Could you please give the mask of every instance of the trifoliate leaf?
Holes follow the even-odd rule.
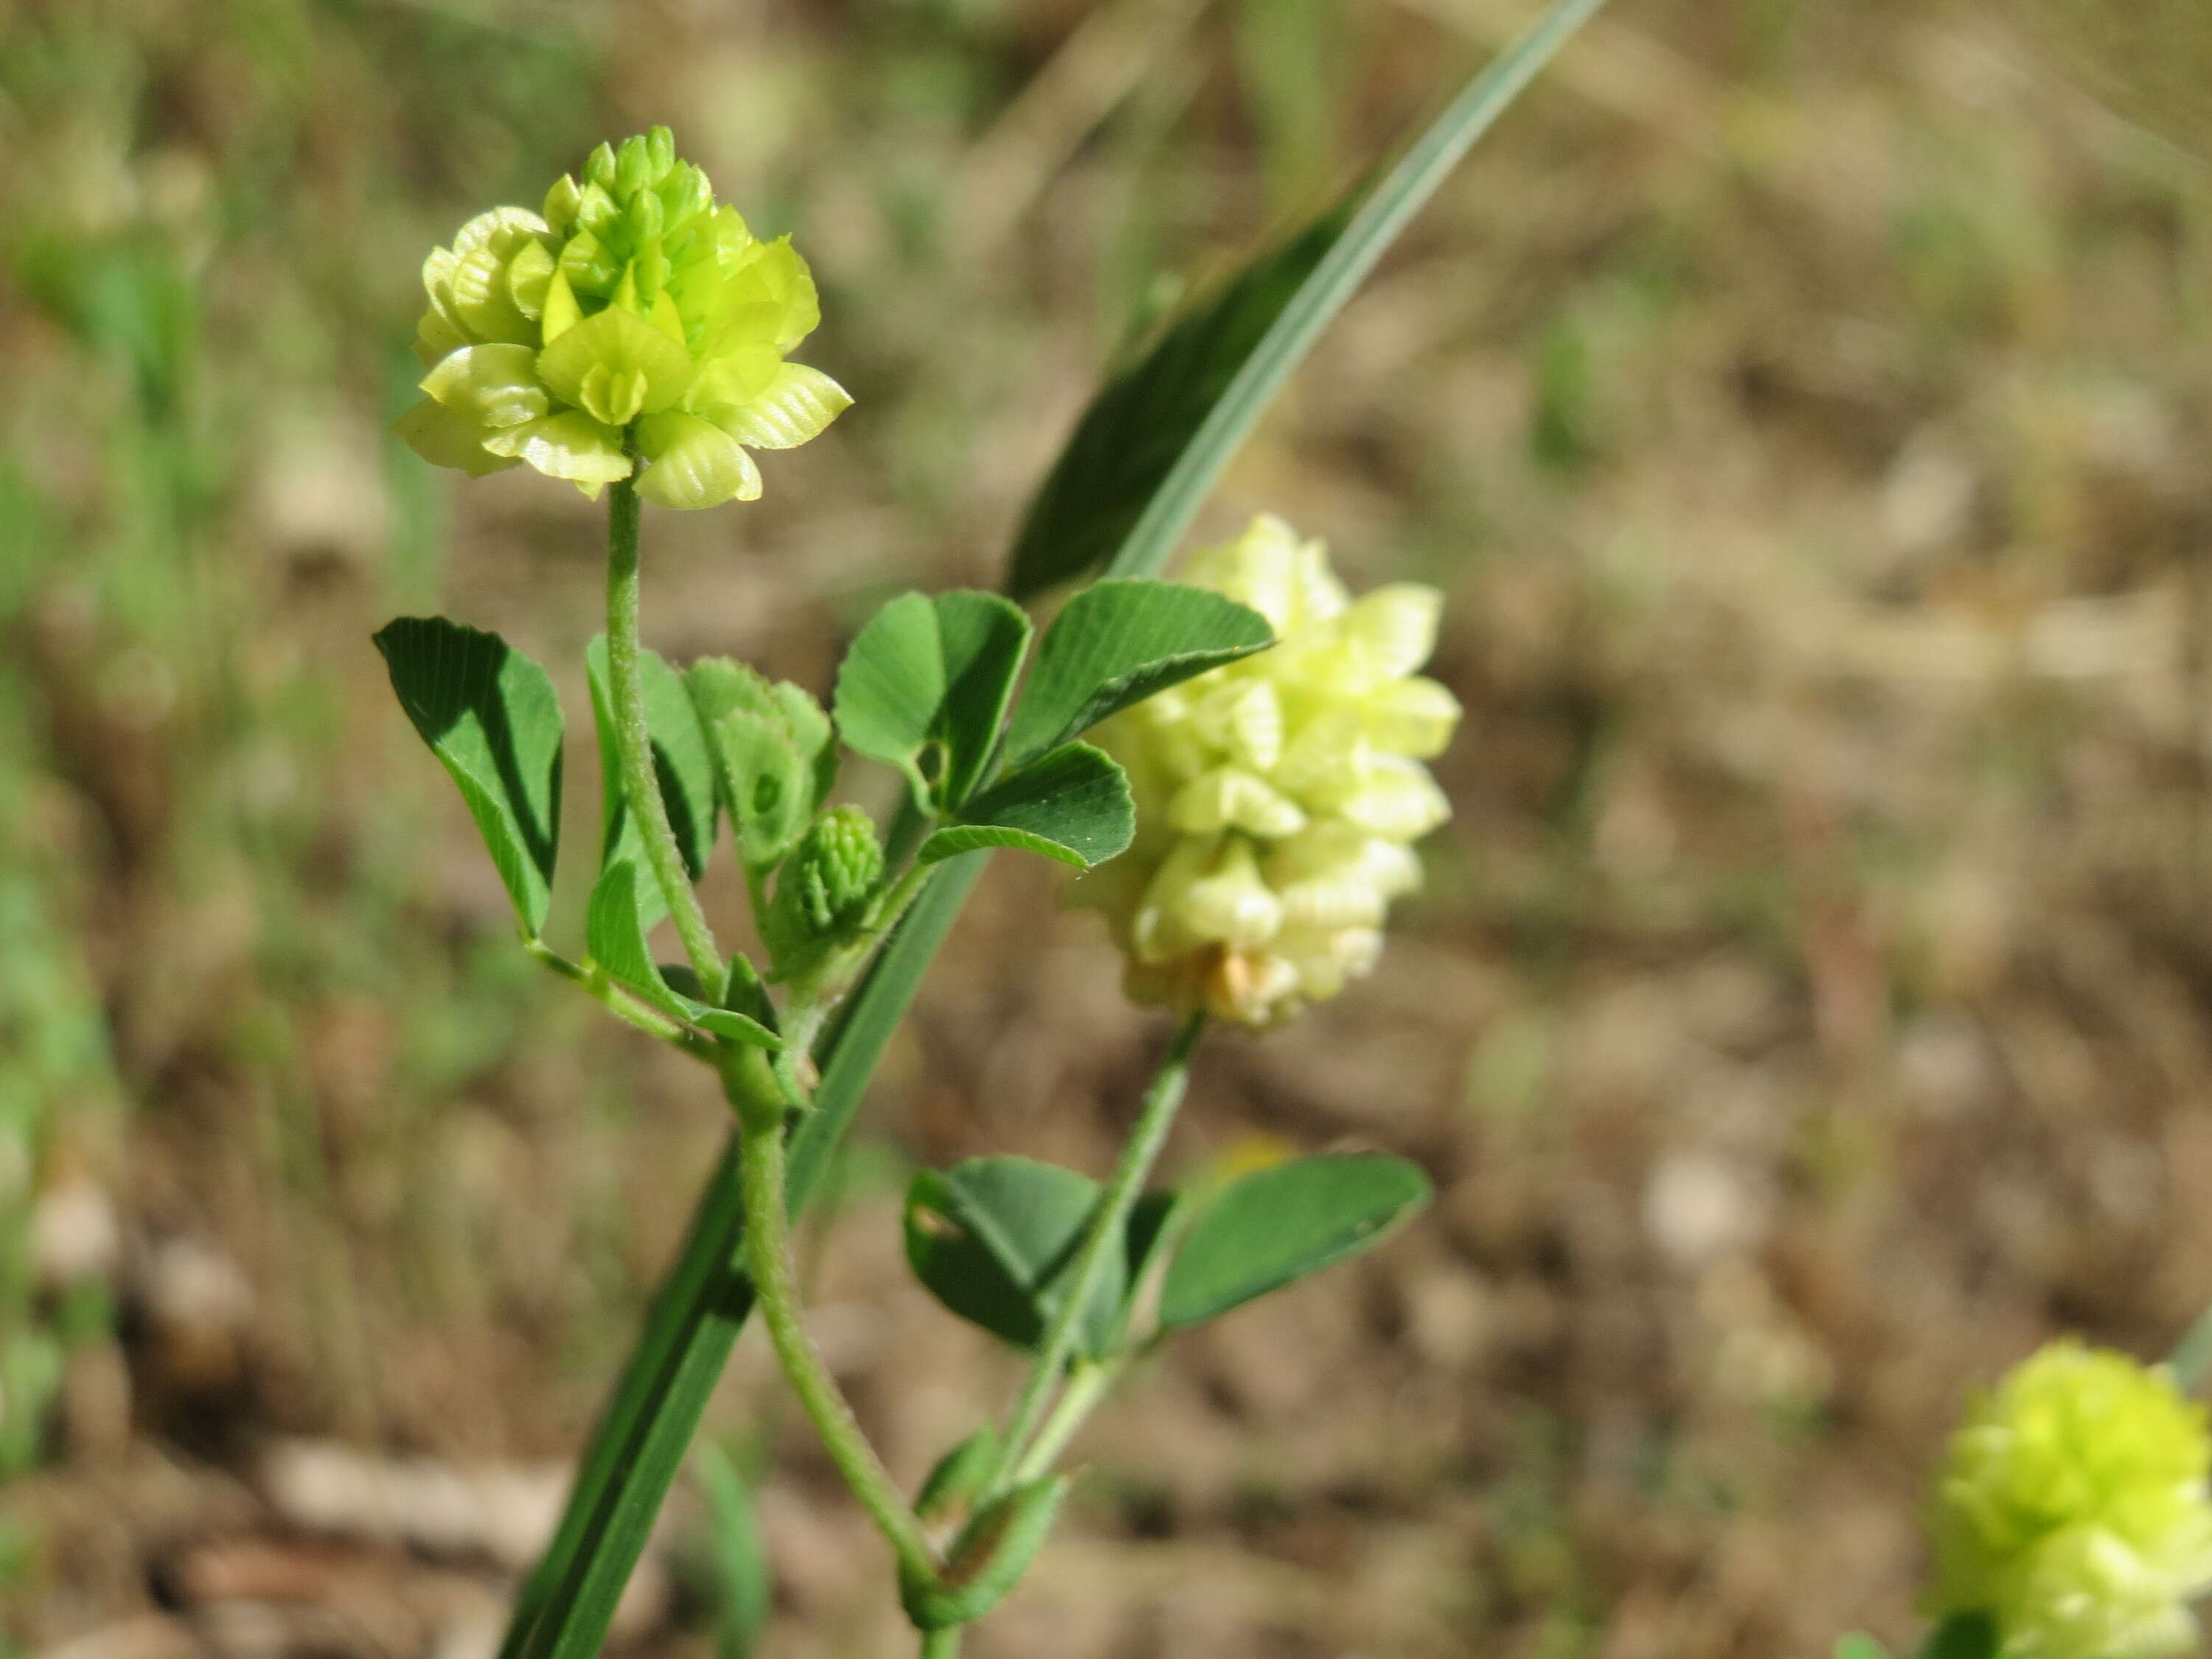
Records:
[[[994,595],[956,590],[931,599],[917,593],[902,595],[885,605],[856,637],[840,670],[835,702],[837,727],[846,744],[856,752],[897,766],[906,773],[918,804],[935,812],[956,809],[971,791],[989,761],[1029,639],[1029,622],[1018,607]]]
[[[1022,1158],[996,1157],[969,1160],[942,1172],[923,1170],[908,1187],[904,1227],[908,1259],[918,1278],[949,1310],[1019,1348],[1035,1348],[1065,1297],[1065,1279],[1103,1191],[1098,1183],[1075,1171]],[[1079,1327],[1079,1350],[1092,1356],[1102,1354],[1115,1339],[1127,1283],[1124,1252],[1112,1256]]]

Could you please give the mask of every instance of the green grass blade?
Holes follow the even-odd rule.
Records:
[[[751,1285],[736,1267],[743,1233],[735,1137],[706,1185],[682,1251],[648,1311],[645,1328],[590,1443],[553,1541],[520,1593],[500,1659],[586,1659],[598,1650],[750,1305]]]
[[[1151,576],[1163,568],[1226,465],[1285,380],[1407,225],[1463,156],[1604,0],[1557,0],[1548,13],[1479,73],[1348,212],[1335,208],[1279,249],[1249,265],[1207,307],[1168,333],[1143,363],[1102,392],[1033,507],[1016,551],[1009,590],[1024,598],[1081,574],[1105,550],[1078,514],[1121,515],[1128,504],[1101,492],[1150,488],[1143,509],[1104,565],[1105,576]],[[1212,399],[1170,463],[1152,447],[1161,429],[1188,425],[1193,394]],[[1241,360],[1216,393],[1224,368],[1241,354]]]
[[[811,1109],[793,1134],[788,1164],[788,1190],[794,1210],[807,1203],[852,1121],[884,1048],[906,1012],[921,983],[992,854],[977,851],[946,860],[929,879],[847,1004],[821,1051],[821,1074]]]

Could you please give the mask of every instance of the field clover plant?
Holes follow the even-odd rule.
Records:
[[[1188,1193],[1147,1188],[1210,1006],[1253,1024],[1283,1017],[1370,961],[1383,898],[1412,884],[1407,842],[1444,816],[1432,784],[1407,805],[1409,757],[1440,748],[1457,710],[1440,688],[1407,678],[1432,640],[1436,596],[1407,588],[1350,604],[1320,557],[1270,519],[1234,548],[1201,558],[1195,585],[1115,574],[1076,591],[1042,632],[1012,599],[973,590],[893,598],[854,637],[828,700],[726,658],[672,665],[641,645],[643,507],[702,507],[760,494],[750,447],[786,447],[816,435],[849,402],[833,381],[784,357],[818,320],[812,280],[789,242],[759,243],[659,129],[594,152],[582,175],[554,185],[542,216],[504,207],[478,216],[428,259],[417,347],[425,396],[399,428],[424,458],[477,475],[520,462],[608,499],[607,629],[585,654],[604,785],[581,953],[544,937],[559,854],[564,718],[549,675],[498,637],[441,617],[399,618],[376,636],[404,709],[459,788],[512,900],[525,949],[623,1019],[708,1066],[732,1107],[738,1131],[666,1295],[683,1304],[708,1276],[727,1332],[757,1303],[782,1370],[832,1459],[892,1551],[902,1602],[928,1651],[945,1652],[1015,1583],[1049,1530],[1067,1484],[1056,1467],[1075,1431],[1133,1359],[1163,1337],[1367,1248],[1427,1195],[1419,1170],[1382,1154],[1300,1158]],[[1220,749],[1212,817],[1193,819],[1202,776],[1146,805],[1172,837],[1199,830],[1213,847],[1263,835],[1290,927],[1252,938],[1255,996],[1182,999],[1182,1018],[1109,1181],[1018,1158],[983,1158],[918,1177],[906,1204],[906,1253],[920,1281],[950,1310],[1031,1356],[1029,1381],[1001,1423],[987,1412],[911,1499],[883,1466],[810,1340],[792,1267],[787,1212],[808,1183],[793,1152],[822,1155],[817,1125],[841,1128],[859,1087],[838,1060],[870,1023],[867,994],[847,1000],[942,868],[1011,848],[1090,872],[1129,849],[1139,808],[1124,764],[1085,734],[1112,728],[1152,788],[1175,733]],[[625,1476],[651,1518],[727,1340],[690,1351],[655,1317],[509,1638],[510,1652],[582,1652],[595,1645],[640,1533],[612,1524]],[[762,953],[726,952],[694,887],[726,846],[742,873]],[[833,796],[848,757],[878,763],[904,779],[901,810],[888,826]],[[1199,885],[1171,873],[1148,884],[1169,894],[1187,951]],[[1277,790],[1281,811],[1255,817],[1239,790]],[[1130,725],[1185,685],[1195,690],[1150,726]],[[657,962],[652,936],[666,921],[683,960]],[[1237,678],[1277,653],[1279,671]]]
[[[522,463],[607,501],[606,626],[584,657],[603,781],[580,946],[546,937],[560,856],[565,717],[550,676],[496,635],[440,617],[398,618],[376,635],[403,709],[457,786],[512,902],[522,949],[620,1018],[709,1068],[736,1124],[582,1462],[556,1535],[520,1591],[500,1659],[583,1659],[597,1651],[738,1331],[755,1308],[811,1426],[890,1551],[899,1598],[925,1655],[945,1656],[1017,1583],[1047,1540],[1069,1487],[1062,1461],[1087,1417],[1161,1340],[1369,1249],[1428,1197],[1421,1170],[1380,1152],[1298,1157],[1177,1187],[1152,1178],[1210,1023],[1267,1030],[1344,991],[1376,962],[1389,906],[1419,884],[1415,844],[1450,813],[1425,764],[1451,741],[1461,708],[1422,669],[1435,645],[1441,594],[1411,583],[1350,594],[1322,548],[1272,516],[1158,579],[1230,457],[1320,332],[1456,161],[1602,0],[1559,0],[1384,170],[1167,326],[1101,389],[1030,504],[1000,592],[901,593],[858,629],[825,696],[723,657],[672,665],[641,645],[643,508],[703,509],[762,493],[754,452],[814,438],[851,403],[833,380],[787,357],[820,320],[812,276],[790,241],[757,239],[662,128],[597,150],[534,211],[503,206],[471,220],[425,263],[422,393],[398,430],[426,460],[477,476]],[[902,1206],[907,1262],[942,1307],[1027,1356],[1026,1380],[1003,1411],[985,1406],[910,1495],[884,1466],[812,1343],[793,1267],[790,1230],[856,1112],[876,1060],[988,859],[1008,849],[1078,871],[1073,901],[1106,916],[1133,998],[1176,1016],[1118,1159],[1103,1178],[1014,1156],[985,1156],[916,1176]],[[2158,1659],[2194,1639],[2187,1601],[2212,1584],[2206,1420],[2165,1371],[2063,1343],[2033,1358],[1970,1412],[1931,1507],[1937,1571],[1923,1659]],[[735,860],[759,953],[726,951],[695,885],[717,858]],[[887,823],[836,795],[848,759],[876,764],[902,781]],[[1880,1643],[1849,1636],[1838,1659],[1884,1659]],[[1041,628],[1024,604],[1066,592]],[[681,960],[658,959],[665,923]]]

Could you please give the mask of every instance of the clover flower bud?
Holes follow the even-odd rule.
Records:
[[[1418,887],[1420,871],[1410,844],[1448,818],[1449,805],[1421,763],[1443,749],[1461,714],[1457,702],[1442,684],[1414,675],[1433,648],[1441,599],[1434,590],[1407,583],[1382,587],[1354,601],[1330,568],[1324,546],[1263,515],[1237,541],[1195,555],[1183,578],[1260,611],[1279,635],[1274,648],[1196,678],[1119,714],[1094,734],[1128,771],[1138,806],[1138,836],[1130,851],[1078,881],[1073,901],[1103,911],[1127,959],[1126,989],[1138,1001],[1207,1012],[1258,1028],[1280,1022],[1373,969],[1389,902]]]
[[[1972,1405],[1938,1478],[1929,1515],[1938,1570],[1928,1610],[1938,1615],[1981,1610],[1996,1620],[2005,1659],[2143,1659],[2192,1650],[2197,1632],[2186,1604],[2212,1587],[2212,1447],[2204,1409],[2186,1401],[2165,1368],[2145,1368],[2126,1356],[2066,1340],[2043,1348]]]
[[[415,341],[427,396],[400,418],[396,429],[424,459],[478,476],[522,462],[592,495],[645,464],[638,493],[661,506],[692,508],[758,497],[762,479],[749,449],[793,447],[818,434],[851,400],[822,373],[785,359],[819,321],[816,289],[806,264],[785,240],[758,241],[731,206],[717,204],[704,172],[678,157],[665,127],[593,151],[579,181],[565,175],[549,190],[542,215],[507,206],[477,216],[424,262],[428,304]]]
[[[884,854],[873,823],[861,808],[847,804],[827,811],[812,824],[780,874],[774,905],[780,930],[795,941],[836,939],[860,927],[884,873]]]

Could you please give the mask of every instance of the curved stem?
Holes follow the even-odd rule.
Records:
[[[717,1059],[715,1045],[684,1027],[636,1003],[595,964],[574,963],[536,938],[524,939],[525,951],[561,977],[578,986],[613,1014],[632,1026],[712,1065]]]
[[[902,1575],[924,1581],[935,1577],[939,1564],[917,1519],[872,1448],[813,1343],[800,1315],[797,1284],[791,1267],[781,1113],[740,1112],[742,1175],[748,1264],[760,1310],[781,1368],[828,1453],[847,1483],[897,1555]]]
[[[1146,1094],[1136,1122],[1085,1233],[1062,1300],[1045,1335],[1005,1434],[1000,1459],[978,1501],[979,1506],[1006,1490],[1024,1462],[1026,1444],[1037,1431],[1075,1343],[1077,1330],[1112,1253],[1121,1249],[1127,1217],[1164,1142],[1184,1094],[1191,1055],[1205,1027],[1206,1015],[1194,1012],[1179,1026]]]
[[[654,766],[641,676],[639,548],[641,505],[632,478],[610,486],[607,628],[608,682],[615,744],[625,801],[637,827],[647,863],[663,890],[673,923],[695,974],[712,1000],[722,995],[724,962],[692,887],[672,830]]]

